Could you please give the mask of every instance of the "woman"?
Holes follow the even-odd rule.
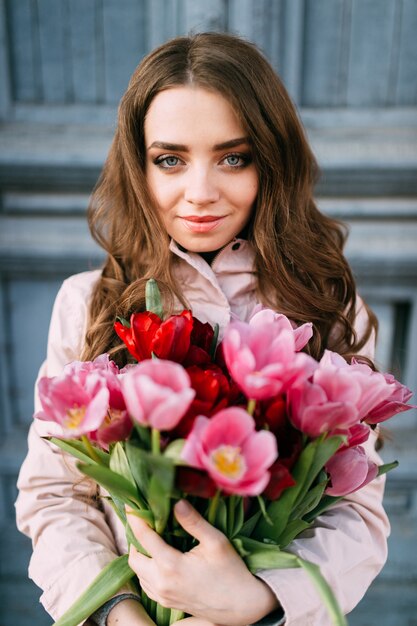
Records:
[[[312,196],[317,167],[294,108],[279,78],[254,46],[230,35],[210,33],[172,40],[154,51],[138,67],[120,104],[117,131],[100,179],[92,197],[89,214],[91,233],[108,254],[103,270],[83,273],[66,280],[57,297],[51,322],[47,359],[40,374],[57,375],[65,363],[81,357],[87,361],[106,351],[121,365],[128,359],[112,327],[116,318],[144,308],[144,286],[147,279],[155,278],[163,291],[165,312],[173,312],[186,306],[203,322],[219,323],[221,332],[233,316],[247,321],[259,302],[283,313],[298,324],[311,320],[316,330],[307,350],[317,359],[327,347],[347,357],[357,353],[372,359],[376,321],[356,295],[354,280],[342,252],[344,237],[340,224],[319,213]],[[176,507],[177,520],[201,542],[191,557],[177,553],[136,517],[131,526],[152,557],[143,557],[132,549],[130,561],[148,595],[194,616],[181,621],[201,626],[210,624],[245,625],[265,617],[264,624],[327,625],[328,616],[306,574],[299,570],[266,570],[252,577],[223,535],[182,504]],[[107,562],[126,550],[124,531],[105,502],[98,499],[93,503],[72,464],[42,438],[42,423],[32,424],[28,455],[19,477],[18,523],[21,530],[32,537],[34,548],[29,574],[44,591],[41,602],[54,617],[60,616]],[[289,547],[305,559],[318,563],[346,613],[355,606],[385,561],[388,524],[381,505],[383,481],[378,479],[319,517],[311,529]],[[100,624],[152,624],[130,590],[124,590],[91,618]],[[374,437],[367,443],[369,455],[374,455]]]

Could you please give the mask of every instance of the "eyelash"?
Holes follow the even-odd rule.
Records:
[[[174,170],[178,166],[181,159],[174,155],[162,155],[153,160],[154,164],[165,170]],[[226,163],[226,167],[230,168],[232,170],[237,170],[245,167],[250,164],[252,160],[251,155],[247,154],[237,153],[229,153],[222,158],[222,162],[233,157],[238,158],[241,162],[237,165],[231,165]],[[176,159],[178,162],[174,165],[167,165],[166,162],[169,159]]]

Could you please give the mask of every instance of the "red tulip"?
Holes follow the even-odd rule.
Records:
[[[187,354],[190,346],[190,338],[193,325],[193,319],[190,311],[184,310],[181,314],[171,316],[163,321],[154,313],[147,311],[130,315],[130,329],[119,322],[114,323],[115,331],[125,344],[131,354],[138,362],[151,358],[153,353],[159,358],[178,362],[182,362]]]
[[[269,483],[263,493],[265,497],[271,500],[275,500],[278,499],[284,490],[296,484],[286,465],[281,460],[277,460],[269,469],[270,475]]]
[[[202,369],[196,366],[191,366],[186,369],[191,381],[191,387],[195,390],[196,394],[188,410],[175,429],[172,433],[174,438],[178,437],[182,438],[187,436],[192,428],[197,415],[204,415],[209,417],[218,411],[224,408],[228,405],[229,399],[230,386],[226,377],[217,366],[212,366],[206,369]]]
[[[213,480],[205,473],[194,468],[182,466],[178,466],[176,472],[176,484],[179,489],[185,493],[191,495],[204,498],[213,498],[217,491],[217,487]]]

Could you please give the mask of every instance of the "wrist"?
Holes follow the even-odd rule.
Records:
[[[120,626],[121,624],[125,624],[129,626],[155,626],[154,622],[151,619],[138,599],[130,597],[121,601],[111,608],[107,616],[106,626]]]
[[[234,626],[240,626],[243,624],[255,624],[263,618],[275,612],[281,610],[281,606],[276,596],[269,586],[262,580],[252,575],[250,587],[243,589],[242,596],[240,596],[240,602],[236,609],[236,620],[234,620]],[[243,596],[246,602],[241,602]]]

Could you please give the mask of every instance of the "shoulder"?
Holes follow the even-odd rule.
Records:
[[[47,356],[48,372],[49,376],[58,374],[64,365],[70,361],[79,359],[82,351],[87,325],[89,305],[93,289],[101,275],[101,269],[79,273],[64,280],[57,294],[53,308],[49,331]]]
[[[64,280],[58,294],[61,294],[83,298],[89,298],[95,285],[100,278],[102,270],[98,269],[99,270],[87,271],[73,275]]]

